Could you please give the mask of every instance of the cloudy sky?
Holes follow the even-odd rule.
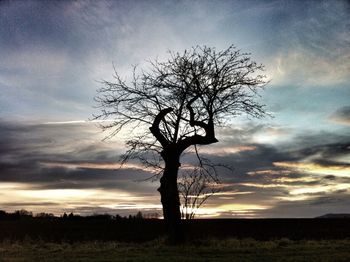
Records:
[[[274,117],[257,120],[243,118],[231,120],[233,124],[218,131],[219,143],[201,149],[203,154],[214,161],[235,167],[233,172],[221,171],[221,192],[210,199],[199,213],[203,216],[220,217],[312,217],[328,213],[350,213],[350,6],[348,1],[191,1],[0,1],[0,209],[10,211],[21,209],[59,214],[70,212],[85,214],[97,213],[128,214],[138,211],[152,212],[161,210],[157,182],[143,181],[152,174],[135,163],[131,163],[120,169],[118,163],[119,155],[124,153],[123,136],[103,141],[104,135],[95,124],[87,121],[95,112],[93,99],[101,79],[112,80],[113,63],[121,75],[128,75],[133,64],[145,65],[147,59],[166,58],[167,50],[182,51],[197,45],[213,46],[220,50],[234,44],[244,52],[251,52],[252,59],[266,66],[266,75],[271,81],[261,94],[263,102]]]

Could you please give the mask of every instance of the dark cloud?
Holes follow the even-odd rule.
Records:
[[[350,125],[350,106],[345,106],[340,108],[330,116],[330,120],[333,122],[344,125]]]
[[[312,162],[328,165],[335,164],[347,164],[341,162],[340,158],[348,155],[350,150],[350,133],[345,131],[346,132],[334,132],[320,131],[318,132],[310,132],[306,134],[301,132],[294,137],[293,140],[288,143],[281,145],[280,150],[288,152],[292,159],[296,161],[307,159]]]
[[[311,217],[321,215],[329,211],[336,212],[337,209],[345,212],[340,203],[345,201],[348,197],[350,178],[341,175],[325,175],[314,170],[292,169],[288,167],[275,166],[275,162],[298,163],[307,163],[314,164],[321,168],[334,168],[335,172],[349,166],[345,159],[349,156],[350,136],[324,132],[295,136],[289,143],[271,145],[255,144],[248,144],[256,149],[232,154],[228,154],[224,156],[206,155],[215,162],[233,166],[235,168],[233,172],[222,173],[222,178],[227,184],[222,187],[222,192],[251,192],[247,194],[232,194],[230,203],[257,203],[261,204],[274,203],[272,207],[262,211],[253,210],[251,215],[258,216],[286,217],[297,216]],[[245,137],[241,135],[238,136],[239,143],[249,143],[255,131]],[[219,195],[212,200],[217,206],[230,200],[220,199]],[[221,216],[238,216],[234,213],[222,213]],[[308,206],[317,206],[312,208],[308,211]],[[233,134],[231,142],[235,140]]]
[[[53,189],[57,188],[64,189],[74,188],[79,189],[88,188],[123,189],[134,192],[144,192],[148,190],[153,186],[146,182],[135,182],[144,180],[152,175],[148,172],[143,171],[139,169],[127,168],[119,168],[118,163],[118,148],[113,146],[113,141],[109,141],[110,145],[106,142],[99,141],[99,139],[96,135],[97,130],[93,124],[79,124],[59,125],[37,124],[17,124],[5,122],[0,123],[0,134],[2,138],[0,150],[0,180],[3,182],[11,182],[28,183],[30,187],[37,189]],[[109,169],[108,165],[116,166]],[[90,166],[83,165],[87,162]]]
[[[290,198],[292,203],[298,203],[300,210],[304,210],[303,205],[319,206],[323,210],[322,198],[324,202],[335,195],[338,200],[333,203],[330,199],[325,205],[338,205],[339,201],[348,194],[348,190],[334,185],[350,183],[350,179],[333,175],[318,175],[276,166],[275,162],[302,162],[307,159],[313,163],[326,166],[345,164],[337,159],[349,154],[348,144],[337,141],[348,138],[327,133],[310,134],[306,136],[299,136],[294,139],[290,149],[287,145],[251,143],[252,137],[266,129],[262,124],[245,129],[224,129],[219,132],[223,141],[221,145],[231,146],[238,149],[232,152],[228,151],[224,154],[216,154],[209,151],[204,151],[203,155],[213,162],[233,167],[233,171],[219,168],[219,175],[222,181],[221,191],[226,194],[212,197],[208,206],[221,206],[227,204],[235,203],[266,206],[266,210],[251,210],[251,215],[274,216],[287,212],[285,216],[293,216],[300,213],[307,217],[322,213],[318,208],[312,212],[296,213],[296,209],[290,207],[286,199]],[[70,124],[16,124],[8,122],[2,122],[0,132],[2,139],[1,143],[0,172],[0,181],[5,182],[27,183],[27,189],[34,190],[68,189],[117,191],[122,190],[136,196],[141,196],[146,199],[152,199],[158,196],[156,189],[158,184],[143,180],[149,178],[152,174],[139,168],[128,167],[120,169],[116,168],[119,154],[123,151],[120,147],[120,143],[115,141],[101,142],[96,138],[97,130],[93,125],[84,123]],[[301,194],[306,200],[292,201],[295,196],[291,194],[291,189],[310,188],[312,189]],[[95,207],[82,208],[81,213],[91,213],[99,211],[117,211]],[[182,162],[195,164],[197,160],[193,153],[186,154]],[[221,216],[238,215],[234,212],[230,215],[223,212]],[[319,191],[313,192],[313,188],[322,187]],[[334,142],[322,144],[321,141]],[[201,147],[199,152],[207,147]],[[248,192],[240,194],[236,192]]]
[[[5,49],[12,50],[27,48],[33,48],[37,46],[44,49],[61,50],[65,50],[71,55],[80,55],[88,50],[92,43],[97,43],[105,31],[101,27],[102,23],[106,26],[107,22],[106,15],[110,18],[110,15],[98,13],[104,10],[104,4],[107,12],[109,3],[105,2],[92,2],[82,1],[78,2],[72,1],[31,1],[10,1],[4,4],[0,10],[0,36],[1,34],[0,46]],[[116,14],[113,23],[117,25],[119,15]]]
[[[328,193],[327,195],[320,196],[310,200],[296,201],[281,201],[276,203],[275,206],[269,209],[255,212],[263,217],[267,217],[286,218],[290,217],[290,214],[294,214],[295,217],[317,217],[329,213],[350,213],[349,203],[350,204],[349,198],[347,194],[332,193]]]
[[[41,202],[43,201],[37,202],[28,202],[22,201],[24,202],[11,202],[5,203],[7,202],[2,202],[1,205],[2,206],[6,208],[9,208],[20,209],[25,206],[45,206],[49,207],[50,206],[59,206],[59,203],[51,202]]]

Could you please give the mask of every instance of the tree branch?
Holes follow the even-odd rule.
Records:
[[[164,149],[169,143],[169,142],[162,133],[159,126],[161,121],[163,120],[166,115],[172,111],[173,111],[173,108],[168,108],[161,110],[155,118],[153,123],[151,127],[149,128],[151,132],[161,144],[163,147]]]
[[[205,133],[205,136],[194,134],[193,136],[187,137],[179,141],[179,148],[182,153],[186,148],[187,148],[192,145],[205,145],[215,143],[219,141],[215,138],[214,124],[213,121],[212,116],[209,111],[209,118],[208,123],[203,122],[205,121],[200,121],[195,119],[195,114],[192,105],[200,96],[198,93],[196,96],[195,96],[187,103],[186,107],[189,111],[190,115],[189,125],[193,127],[198,126],[204,129]]]

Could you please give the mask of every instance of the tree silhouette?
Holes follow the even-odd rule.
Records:
[[[189,148],[199,145],[207,145],[219,142],[215,135],[215,127],[223,125],[232,118],[243,113],[253,117],[261,117],[265,115],[264,106],[257,101],[259,89],[265,85],[265,76],[259,74],[263,67],[250,59],[250,54],[242,53],[233,46],[219,52],[214,48],[197,46],[182,53],[170,52],[168,60],[164,62],[150,61],[150,68],[141,71],[134,67],[132,79],[128,82],[115,71],[115,82],[103,81],[96,97],[97,107],[101,110],[99,115],[94,116],[94,119],[112,119],[112,122],[102,121],[101,128],[111,130],[109,137],[114,136],[124,129],[129,130],[130,138],[125,142],[129,149],[123,157],[123,162],[133,159],[139,159],[144,165],[160,169],[160,186],[157,190],[160,192],[164,218],[166,222],[171,241],[179,241],[182,237],[180,203],[177,181],[181,155]]]
[[[198,209],[212,196],[216,193],[220,191],[218,187],[219,181],[216,175],[211,175],[207,170],[200,167],[197,167],[190,171],[186,171],[179,175],[178,184],[179,193],[181,201],[181,212],[182,218],[187,219],[193,219],[195,216]]]

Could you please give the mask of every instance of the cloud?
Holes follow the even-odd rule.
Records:
[[[116,170],[133,169],[145,171],[149,171],[150,172],[147,168],[140,164],[132,163],[126,163],[122,165],[119,163],[114,162],[110,163],[106,163],[100,162],[96,163],[90,162],[39,162],[40,166],[41,165],[45,168],[54,168],[77,169],[83,169],[104,170]]]
[[[203,154],[215,155],[220,156],[236,154],[247,151],[252,151],[256,149],[256,147],[255,146],[243,145],[242,146],[238,146],[224,147],[220,146],[214,147],[216,146],[208,147],[204,147],[200,149],[200,152]]]
[[[119,154],[124,151],[121,141],[116,140],[101,142],[103,137],[93,123],[63,120],[56,123],[19,123],[1,122],[0,134],[3,138],[1,142],[1,181],[5,188],[0,188],[9,198],[2,197],[2,206],[10,207],[10,202],[28,204],[24,207],[37,211],[45,211],[47,207],[50,212],[60,210],[80,210],[85,214],[99,210],[107,210],[114,213],[131,212],[132,208],[129,204],[139,197],[140,201],[133,207],[148,210],[158,210],[159,196],[156,190],[159,184],[144,180],[153,174],[135,162],[129,163],[121,168],[117,162]],[[267,210],[272,210],[281,203],[292,202],[304,203],[337,193],[339,197],[347,197],[349,179],[340,175],[347,171],[345,158],[348,153],[348,143],[339,143],[347,141],[346,137],[324,132],[293,137],[292,144],[287,141],[283,144],[274,144],[252,143],[252,138],[257,134],[269,129],[262,125],[252,125],[248,128],[226,128],[218,131],[222,141],[213,149],[201,147],[206,157],[217,163],[233,166],[234,170],[219,169],[219,175],[222,181],[219,193],[209,199],[207,208],[200,214],[204,216],[245,216],[260,217],[269,214]],[[182,162],[184,168],[197,162],[195,156],[191,153],[185,155]],[[50,203],[46,206],[31,205],[35,198],[37,202]],[[241,211],[232,204],[247,206]],[[255,205],[265,208],[267,213],[261,209],[249,208]],[[62,195],[62,201],[51,201],[56,195],[58,200]],[[90,201],[92,205],[87,205],[81,197]],[[224,145],[224,153],[220,153],[220,145]],[[129,197],[124,199],[122,192],[127,192]],[[64,195],[72,197],[72,201],[67,200]],[[53,198],[46,197],[53,194]]]
[[[344,125],[350,125],[350,106],[345,106],[341,108],[340,108],[329,117],[329,120],[337,124]]]
[[[339,57],[333,58],[322,57],[319,53],[313,53],[309,50],[303,50],[293,49],[282,54],[277,55],[271,63],[275,67],[270,69],[271,85],[280,85],[293,83],[293,85],[300,86],[309,86],[318,87],[322,86],[327,87],[348,82],[350,77],[349,76],[350,67],[348,61],[350,57],[350,49],[339,53]]]
[[[348,61],[350,57],[350,41],[348,30],[350,23],[349,6],[346,1],[339,1],[332,3],[325,1],[320,1],[316,4],[313,2],[305,2],[297,7],[293,7],[299,10],[283,22],[279,31],[280,39],[278,39],[282,44],[282,48],[275,53],[275,56],[268,65],[270,77],[272,78],[272,85],[288,85],[322,87],[328,87],[339,84],[348,82],[350,67]]]
[[[317,195],[312,197],[303,195],[292,197],[288,196],[286,201],[282,199],[275,203],[274,207],[262,211],[258,213],[258,216],[263,217],[274,217],[281,218],[285,217],[287,218],[291,216],[288,214],[295,214],[295,217],[315,217],[323,215],[329,213],[350,213],[349,203],[350,205],[348,194],[341,193],[335,192],[332,193],[328,192],[327,194],[318,196]]]
[[[291,171],[287,170],[278,170],[266,169],[268,170],[264,170],[250,171],[246,173],[249,175],[287,175],[291,173]]]
[[[69,211],[76,213],[80,213],[81,208],[85,206],[88,202],[91,208],[85,209],[84,214],[92,214],[97,210],[108,209],[110,213],[125,213],[119,211],[126,210],[135,210],[147,210],[151,210],[156,211],[161,209],[160,203],[154,204],[158,201],[158,197],[148,194],[131,192],[115,189],[111,191],[96,188],[86,189],[40,189],[28,187],[28,185],[16,183],[15,187],[11,184],[4,183],[2,187],[2,191],[3,195],[1,196],[0,205],[8,210],[13,211],[20,208],[24,208],[36,212],[52,212],[57,215]]]
[[[296,136],[292,140],[280,145],[270,146],[255,144],[256,150],[233,154],[219,158],[213,158],[218,162],[222,161],[226,163],[230,161],[233,166],[237,167],[232,174],[226,174],[224,178],[226,182],[222,188],[223,192],[235,190],[253,192],[247,195],[237,195],[220,199],[221,203],[232,200],[238,203],[255,203],[258,198],[260,203],[270,207],[265,210],[255,210],[250,211],[250,216],[261,217],[269,216],[276,217],[291,216],[282,212],[298,212],[287,203],[295,203],[300,208],[302,216],[315,216],[326,212],[320,201],[320,206],[308,211],[302,206],[315,202],[324,197],[332,198],[336,193],[338,198],[347,198],[349,190],[348,164],[344,162],[349,153],[349,137],[325,132],[319,132]],[[330,210],[334,210],[333,204],[341,210],[340,201],[327,203]],[[227,212],[223,216],[232,217],[231,213]],[[278,158],[284,161],[273,161]]]
[[[228,143],[232,144],[233,150],[237,149],[244,144],[244,146],[250,145],[252,150],[255,143],[264,145],[269,144],[276,144],[289,139],[292,133],[292,128],[288,128],[286,127],[269,124],[254,123],[251,121],[244,121],[240,124],[240,119],[232,120],[233,124],[229,126],[217,129],[217,136],[221,143]]]
[[[314,163],[291,162],[274,162],[274,165],[278,167],[291,169],[293,170],[297,170],[301,172],[303,172],[315,174],[328,175],[345,176],[349,176],[350,174],[350,165],[345,165],[341,164],[335,165],[322,165]]]
[[[348,183],[344,183],[342,184],[335,184],[321,185],[310,187],[306,187],[293,189],[288,193],[291,195],[305,195],[330,194],[336,192],[347,192],[350,188],[350,184]]]

